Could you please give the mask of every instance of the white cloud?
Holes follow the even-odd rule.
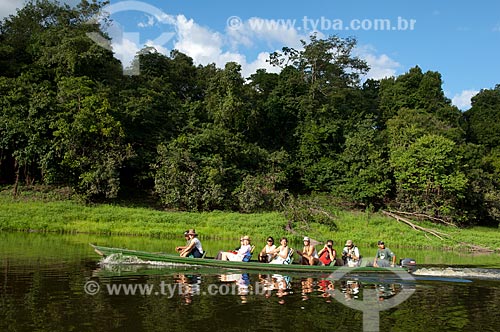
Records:
[[[144,28],[153,26],[155,24],[155,20],[154,16],[150,15],[146,15],[147,19],[147,22],[139,22],[137,26],[140,28]]]
[[[223,44],[223,37],[220,33],[211,31],[197,24],[191,19],[187,19],[184,15],[179,15],[176,22],[177,34],[177,40],[174,44],[174,47],[180,51],[189,55],[196,61],[203,64],[214,62],[220,67],[221,63],[219,60],[221,56]]]
[[[137,44],[137,41],[130,40],[126,38],[122,38],[119,42],[113,40],[112,47],[116,57],[122,62],[124,68],[128,67],[132,62],[136,54],[142,47]]]
[[[245,63],[245,65],[242,69],[243,78],[244,77],[248,77],[253,74],[258,70],[256,69],[266,69],[267,72],[272,73],[278,73],[280,69],[277,67],[273,66],[268,62],[267,61],[269,58],[269,53],[267,52],[261,52],[258,56],[253,62],[249,63]]]
[[[241,24],[236,28],[227,27],[226,32],[232,46],[235,47],[242,45],[248,47],[254,46],[256,42],[265,43],[270,47],[275,47],[280,48],[284,46],[296,48],[301,47],[300,39],[307,39],[308,36],[301,34],[295,27],[295,22],[292,20],[272,20],[255,17],[253,17],[245,21],[240,21]]]
[[[457,107],[462,110],[466,110],[470,108],[471,106],[471,98],[476,95],[479,91],[475,90],[465,90],[460,93],[455,95],[452,99],[452,103]]]
[[[171,16],[164,14],[167,22],[175,27],[174,41],[172,47],[193,58],[196,64],[206,65],[214,62],[218,68],[223,68],[227,62],[236,62],[241,65],[243,77],[247,77],[256,72],[257,69],[263,68],[270,72],[278,72],[279,68],[273,67],[267,61],[271,52],[284,46],[293,47],[297,49],[302,49],[301,39],[307,40],[307,36],[301,34],[292,27],[280,26],[276,27],[266,21],[259,22],[255,17],[245,22],[237,29],[228,28],[224,33],[214,31],[197,23],[192,19],[188,19],[183,15]],[[366,45],[356,49],[354,54],[365,60],[371,68],[366,78],[380,79],[385,77],[394,76],[400,64],[385,54],[378,54],[373,47]],[[125,66],[129,65],[135,54],[143,46],[139,44],[138,38],[124,36],[123,40],[113,44],[113,48],[120,59],[124,62]],[[248,59],[246,55],[241,52],[240,48],[256,47],[261,45],[266,44],[270,52],[260,52],[255,59]],[[169,51],[166,46],[157,40],[153,41],[149,40],[145,45],[151,46],[161,53],[168,54]]]
[[[384,54],[378,56],[374,54],[367,54],[361,57],[367,62],[370,67],[370,70],[367,74],[367,78],[376,79],[380,79],[395,76],[397,70],[400,66],[400,64],[388,56]]]
[[[370,68],[370,71],[366,75],[366,79],[376,79],[376,80],[388,77],[396,76],[397,72],[397,69],[401,67],[400,63],[394,60],[385,54],[378,55],[376,49],[372,46],[366,45],[364,46],[359,46],[355,49],[353,53],[357,56],[366,61]]]
[[[188,19],[180,14],[177,18],[177,40],[174,44],[174,48],[192,57],[195,63],[204,65],[214,63],[219,67],[224,67],[227,62],[236,62],[241,65],[243,77],[247,77],[255,72],[258,68],[266,68],[270,73],[278,70],[272,67],[267,61],[270,53],[264,52],[259,53],[255,60],[248,62],[247,57],[236,50],[232,51],[225,51],[226,47],[231,45],[240,44],[244,35],[225,35],[206,28],[199,25],[191,19]],[[235,44],[235,37],[239,40]]]
[[[2,20],[10,15],[15,14],[17,10],[18,9],[22,8],[24,5],[24,1],[22,0],[4,0],[0,1],[0,20]]]
[[[284,46],[301,49],[302,45],[299,40],[308,40],[308,35],[297,29],[293,20],[283,21],[270,20],[254,17],[242,22],[238,29],[227,28],[224,32],[213,31],[196,23],[193,19],[189,19],[182,15],[173,16],[165,13],[155,7],[141,3],[140,8],[121,8],[121,3],[106,7],[114,13],[127,9],[145,11],[147,20],[137,23],[138,28],[148,28],[154,26],[156,22],[171,25],[173,31],[175,31],[173,47],[193,58],[195,63],[205,65],[213,63],[222,68],[228,62],[233,61],[239,63],[242,67],[242,74],[245,78],[254,73],[257,69],[264,68],[269,72],[279,72],[278,68],[271,66],[267,61],[271,52],[280,49]],[[125,68],[130,65],[137,52],[145,46],[153,46],[159,53],[168,54],[169,50],[166,45],[171,39],[168,34],[141,44],[139,33],[124,33],[124,27],[114,21],[107,31],[112,38],[112,48],[117,58],[121,60]],[[400,64],[384,54],[378,56],[372,48],[366,47],[361,49],[358,55],[367,61],[371,69],[366,77],[376,79],[395,75]],[[23,0],[1,0],[0,5],[0,18],[15,13],[16,9],[23,6]],[[270,52],[260,52],[255,59],[251,60],[241,52],[241,48],[254,48],[263,47],[268,48]],[[74,5],[80,0],[63,0],[67,4]],[[317,37],[322,38],[323,36],[320,32]]]

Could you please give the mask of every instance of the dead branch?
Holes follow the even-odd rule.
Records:
[[[394,213],[382,210],[382,213],[397,220],[398,222],[402,222],[408,225],[414,229],[414,230],[421,231],[425,233],[428,233],[442,240],[444,240],[442,236],[445,236],[450,237],[450,235],[445,233],[430,229],[417,225],[416,225],[409,220]]]
[[[335,217],[333,216],[328,212],[322,209],[314,208],[309,208],[309,210],[313,213],[319,213],[323,214],[329,218],[331,220],[335,220]]]
[[[434,217],[429,215],[420,213],[416,213],[401,211],[393,211],[394,213],[412,216],[419,218],[427,219],[432,221],[442,223],[450,226],[457,227],[455,224],[445,220],[441,218]]]

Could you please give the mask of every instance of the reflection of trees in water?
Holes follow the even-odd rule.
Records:
[[[136,331],[189,331],[191,326],[185,320],[192,320],[191,325],[202,331],[226,331],[263,326],[262,330],[285,330],[292,325],[294,329],[343,330],[348,326],[350,330],[362,330],[362,313],[347,307],[332,299],[334,289],[339,289],[344,297],[347,292],[354,294],[355,282],[348,283],[348,279],[332,281],[327,279],[296,276],[248,274],[242,288],[238,288],[238,278],[233,281],[238,290],[237,295],[203,295],[210,284],[221,284],[220,275],[198,273],[194,274],[166,271],[158,275],[156,268],[153,275],[145,275],[140,271],[131,275],[111,275],[99,276],[98,271],[93,275],[91,269],[95,267],[95,263],[90,265],[84,261],[75,264],[39,265],[16,267],[4,260],[0,274],[0,331],[28,331],[36,329],[42,331],[84,330],[107,331],[125,330]],[[500,285],[498,281],[476,281],[472,283],[459,283],[419,281],[414,295],[394,309],[380,312],[380,331],[494,331],[500,324]],[[90,279],[98,281],[103,291],[106,284],[120,283],[133,284],[146,283],[158,285],[163,281],[170,285],[178,285],[181,293],[175,292],[174,296],[111,296],[102,291],[95,296],[83,295],[83,285]],[[353,297],[352,301],[362,301],[364,289],[375,289],[384,300],[397,294],[407,285],[397,283],[349,279],[358,283],[358,298]],[[241,296],[246,296],[247,301],[243,309]],[[192,305],[183,305],[188,297]],[[307,294],[308,300],[302,301],[303,293]]]

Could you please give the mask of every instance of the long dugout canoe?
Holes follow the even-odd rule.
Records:
[[[122,256],[135,257],[144,261],[152,261],[167,262],[177,264],[184,264],[196,266],[207,266],[237,270],[271,271],[272,272],[300,272],[323,273],[332,273],[340,269],[346,269],[346,267],[336,266],[326,266],[314,265],[314,266],[295,264],[276,264],[262,263],[254,261],[246,262],[217,260],[209,258],[199,258],[181,257],[177,255],[161,253],[154,253],[142,251],[119,248],[104,247],[90,244],[100,256],[107,257],[113,254],[121,254]],[[353,272],[358,273],[368,272],[371,273],[388,273],[407,272],[407,269],[400,267],[387,268],[365,267],[350,268]]]

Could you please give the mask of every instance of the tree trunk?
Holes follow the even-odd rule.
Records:
[[[15,166],[14,164],[16,176],[13,191],[13,196],[16,197],[17,197],[18,191],[19,180],[20,172],[19,165],[16,159],[15,162]]]

